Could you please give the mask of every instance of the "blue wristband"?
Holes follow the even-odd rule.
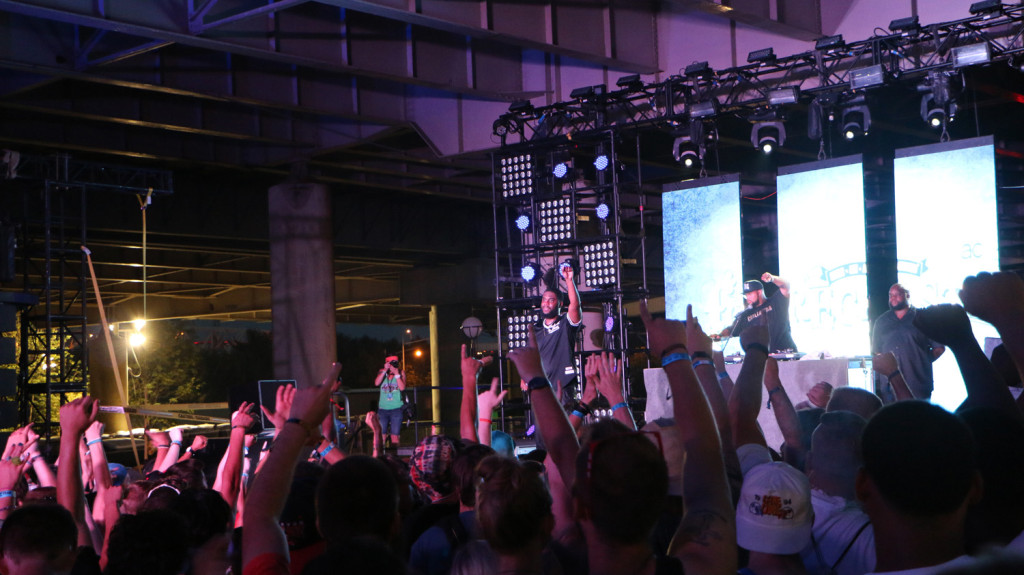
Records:
[[[0,499],[7,498],[11,498],[15,497],[15,492],[12,490],[2,490],[4,491],[0,491]]]
[[[662,368],[674,362],[682,360],[686,361],[690,361],[691,359],[690,355],[686,353],[674,353],[669,355],[662,358]]]
[[[573,410],[571,414],[581,419],[585,419],[586,414],[578,410]]]
[[[86,445],[89,446],[93,445],[102,441],[102,438],[97,438],[86,442]]]
[[[693,367],[696,368],[702,366],[713,366],[713,361],[706,359],[699,359],[692,362]]]
[[[717,378],[720,380],[728,379],[730,377],[727,371],[717,372]]]
[[[178,445],[179,447],[182,445],[182,441],[180,440],[172,440],[172,444],[174,445]]]
[[[318,456],[322,459],[323,458],[331,451],[335,448],[335,444],[331,443],[329,443],[327,447],[326,446],[322,452],[318,452]]]
[[[612,408],[611,408],[613,412],[621,408],[627,408],[628,404],[625,402],[621,402],[612,406]]]

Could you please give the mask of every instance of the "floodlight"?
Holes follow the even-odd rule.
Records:
[[[552,172],[555,177],[560,178],[565,178],[569,171],[569,167],[567,162],[558,162],[553,168]]]
[[[609,157],[605,154],[599,154],[595,159],[593,163],[595,167],[598,171],[603,171],[608,167],[609,163]]]
[[[712,71],[707,61],[692,63],[686,67],[684,71],[684,75],[691,78],[701,77],[709,75]]]
[[[754,147],[761,150],[766,154],[770,154],[777,147],[782,147],[785,143],[786,135],[784,126],[781,121],[775,120],[773,121],[758,121],[753,124],[751,134],[751,142]]]
[[[974,15],[987,14],[994,14],[1002,11],[1003,7],[1001,0],[982,0],[972,4],[969,9],[970,14]]]
[[[843,48],[845,45],[842,35],[834,35],[820,38],[816,40],[815,47],[816,50],[829,51],[837,50]]]
[[[506,345],[508,349],[512,349],[526,346],[529,340],[528,335],[533,326],[540,320],[539,314],[535,311],[529,311],[516,314],[512,314],[507,317],[505,323]]]
[[[511,103],[509,107],[509,112],[517,114],[524,114],[529,113],[533,111],[533,107],[532,103],[528,100],[522,100]]]
[[[692,105],[690,109],[690,114],[691,118],[699,118],[712,117],[718,114],[720,104],[716,98],[697,102]]]
[[[890,21],[889,31],[896,33],[904,33],[911,36],[915,36],[920,33],[921,28],[919,21],[919,16],[916,15],[908,17],[902,18]]]
[[[980,64],[988,63],[991,59],[991,53],[988,43],[984,42],[962,46],[952,48],[952,55],[953,67],[957,68]]]
[[[582,251],[582,265],[587,285],[596,287],[616,284],[618,276],[615,246],[611,239],[597,243],[585,245]]]
[[[536,263],[530,263],[523,266],[520,271],[521,278],[527,285],[536,285],[541,276],[541,267]]]
[[[748,54],[747,61],[749,63],[771,63],[775,62],[777,58],[772,47],[753,51]]]
[[[573,236],[573,226],[574,212],[571,200],[568,196],[560,198],[539,202],[537,208],[537,237],[541,243],[571,240]]]
[[[841,128],[844,139],[851,140],[867,135],[870,129],[871,122],[869,109],[866,104],[860,104],[858,105],[850,106],[843,109],[841,119]]]
[[[516,228],[522,231],[527,231],[531,224],[531,219],[528,213],[524,211],[519,214],[515,221]]]
[[[531,154],[520,154],[499,159],[499,166],[502,194],[502,198],[516,198],[533,194],[533,160]]]
[[[769,91],[767,98],[770,105],[777,106],[787,104],[796,104],[799,100],[799,88],[795,86],[790,86],[773,89]]]
[[[627,89],[635,91],[640,91],[643,87],[643,83],[639,74],[630,75],[621,77],[616,81],[616,86],[623,89]]]
[[[606,203],[602,201],[597,205],[596,210],[596,214],[598,218],[602,220],[606,220],[610,213],[610,208]]]
[[[850,87],[855,90],[862,89],[883,84],[885,80],[885,68],[880,64],[858,68],[851,70],[850,75]]]

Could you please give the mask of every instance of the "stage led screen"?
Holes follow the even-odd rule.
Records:
[[[898,280],[910,291],[910,304],[918,308],[939,303],[959,303],[958,292],[965,277],[984,271],[997,271],[999,267],[994,145],[991,136],[898,150],[894,164],[895,180],[895,212]],[[948,351],[933,364],[935,384],[932,401],[948,409],[954,409],[967,395],[952,353]],[[980,343],[987,336],[998,336],[989,324],[972,318],[972,328]]]
[[[777,179],[778,211],[779,270],[764,270],[785,278],[791,284],[790,317],[793,338],[800,352],[837,357],[869,354],[864,201],[862,167],[860,155],[789,167],[781,169]]]
[[[677,189],[663,193],[663,223],[666,317],[681,320],[686,319],[686,305],[692,303],[695,314],[707,332],[716,332],[731,324],[734,316],[742,309],[742,266],[740,224],[739,183],[736,175],[677,184]]]

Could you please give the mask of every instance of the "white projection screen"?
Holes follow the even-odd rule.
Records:
[[[740,220],[740,191],[738,174],[667,186],[662,197],[666,312],[666,318],[682,320],[686,318],[686,305],[692,303],[695,314],[707,332],[716,332],[731,324],[734,316],[742,310],[742,267]]]
[[[782,168],[777,179],[778,201],[778,233],[780,270],[762,270],[777,273],[791,283],[790,318],[793,338],[800,351],[815,355],[824,354],[840,358],[870,353],[866,267],[865,224],[862,163],[859,155]]]
[[[918,308],[939,303],[959,303],[958,293],[964,278],[982,271],[997,271],[999,266],[994,146],[992,137],[977,138],[897,150],[894,166],[895,178],[895,212],[898,280],[911,292],[910,304]],[[951,411],[967,396],[958,367],[948,350],[933,366],[935,383],[932,401]],[[985,337],[997,337],[997,333],[989,324],[972,318],[973,331],[983,347]]]

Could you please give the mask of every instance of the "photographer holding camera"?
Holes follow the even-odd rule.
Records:
[[[375,386],[380,387],[380,394],[378,408],[378,414],[382,435],[386,437],[390,432],[390,443],[392,447],[397,447],[400,440],[400,427],[402,420],[403,397],[401,392],[406,388],[404,376],[399,368],[400,364],[397,356],[388,356],[385,360],[384,368],[380,370],[375,380]]]

